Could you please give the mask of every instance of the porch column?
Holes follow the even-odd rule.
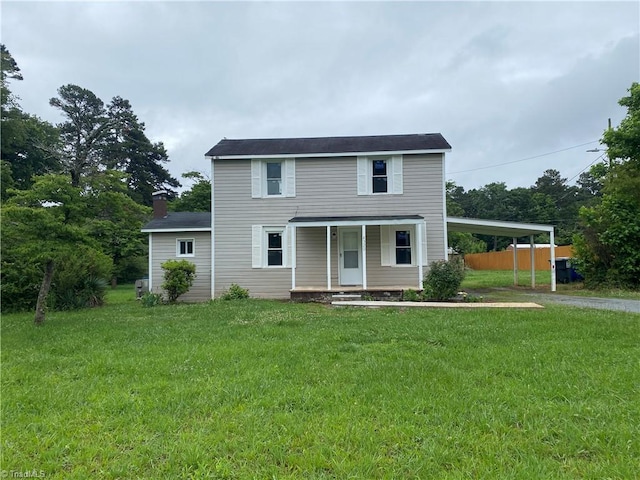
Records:
[[[535,248],[534,237],[532,234],[530,237],[530,261],[531,267],[530,265],[531,275],[531,288],[534,289],[535,287]]]
[[[331,291],[331,254],[330,256],[331,248],[331,227],[327,225],[326,230],[326,239],[327,261],[327,289]]]
[[[366,226],[362,224],[361,228],[362,262],[363,285],[363,289],[366,290],[367,288],[367,278],[366,247]]]
[[[416,224],[417,244],[417,250],[418,272],[418,290],[422,290],[423,268],[423,251],[422,224]]]
[[[551,291],[554,292],[556,291],[556,276],[555,253],[555,248],[554,229],[552,228],[550,232],[550,246],[551,280]]]
[[[514,282],[514,286],[518,286],[518,259],[517,246],[518,246],[517,242],[517,238],[513,237],[513,254]]]
[[[296,226],[291,224],[291,274],[292,290],[296,289]]]

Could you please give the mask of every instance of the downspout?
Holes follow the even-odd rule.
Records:
[[[211,299],[215,299],[215,228],[215,188],[214,157],[209,157],[211,162],[211,227],[210,231],[211,255],[211,288],[210,295]]]

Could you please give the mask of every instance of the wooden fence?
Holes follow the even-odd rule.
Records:
[[[476,270],[513,270],[513,251],[502,251],[473,254],[467,254],[464,256],[465,264],[470,268]],[[535,270],[550,270],[550,248],[535,248]],[[520,248],[517,250],[518,256],[518,270],[527,270],[531,268],[529,248]],[[556,258],[563,257],[571,257],[573,254],[571,245],[567,246],[560,246],[555,248],[555,254]]]

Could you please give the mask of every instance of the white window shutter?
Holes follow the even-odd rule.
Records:
[[[367,157],[363,157],[359,156],[357,159],[357,195],[366,195],[371,193],[371,189],[367,187],[369,187],[369,163]]]
[[[380,225],[380,236],[381,258],[381,266],[391,266],[391,256],[390,233],[390,227],[387,225]]]
[[[283,267],[291,267],[293,263],[292,260],[292,233],[293,227],[286,226],[283,230],[282,234],[283,238],[284,251],[283,260]]]
[[[422,245],[420,246],[422,249],[422,260],[423,266],[428,265],[427,253],[427,238],[426,221],[424,221],[416,227],[421,229],[421,235]]]
[[[295,197],[295,159],[286,159],[283,163],[284,168],[283,170],[284,172],[283,193],[285,197]]]
[[[391,193],[396,194],[403,194],[403,158],[400,154],[399,156],[393,156],[391,161],[392,173],[392,186]]]
[[[262,251],[263,231],[263,227],[260,225],[252,225],[252,268],[262,268]]]
[[[262,180],[263,172],[263,163],[261,160],[251,159],[251,178],[252,198],[261,198],[263,195],[262,191],[263,179]]]

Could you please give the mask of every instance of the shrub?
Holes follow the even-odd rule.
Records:
[[[56,263],[55,271],[49,296],[49,305],[57,310],[70,310],[98,306],[103,305],[107,287],[107,278],[111,276],[112,260],[101,252],[87,246],[77,246],[70,254],[60,256]]]
[[[407,289],[409,290],[404,290],[402,293],[402,301],[407,301],[414,302],[421,301],[422,299],[418,291],[411,289]]]
[[[152,307],[163,304],[163,299],[161,294],[149,292],[145,292],[141,298],[141,303],[143,307]]]
[[[446,261],[441,261],[431,262],[429,272],[425,277],[423,282],[424,294],[426,298],[441,301],[448,300],[456,295],[464,278],[464,266],[461,260],[456,260]]]
[[[188,292],[193,283],[195,278],[196,266],[192,263],[185,260],[168,260],[160,265],[164,272],[164,280],[162,287],[165,291],[167,295],[167,299],[169,303],[173,303],[182,295]]]
[[[245,289],[239,286],[238,284],[232,283],[228,290],[224,292],[221,296],[221,300],[233,300],[244,299],[249,298],[249,293],[248,289]]]

